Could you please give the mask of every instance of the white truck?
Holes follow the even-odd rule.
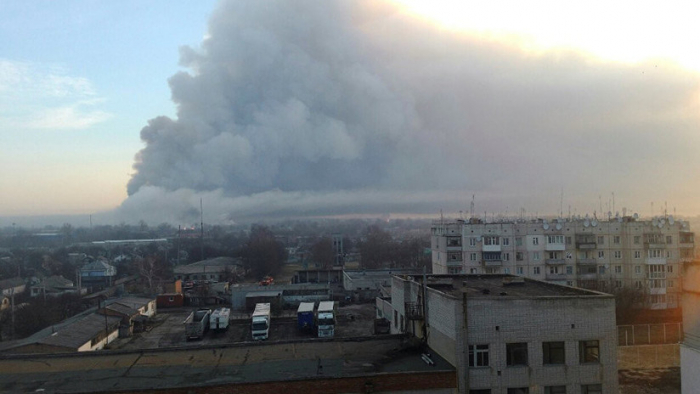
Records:
[[[212,330],[221,331],[225,330],[229,327],[230,309],[228,308],[216,308],[212,313],[210,317],[209,325]]]
[[[195,311],[194,311],[188,316],[184,322],[185,326],[186,336],[187,340],[194,339],[201,339],[209,327],[209,318],[211,314],[211,309],[200,309]]]
[[[257,303],[255,309],[252,315],[252,336],[254,340],[263,340],[268,339],[269,334],[270,322],[271,318],[270,309],[270,303]]]
[[[324,337],[333,337],[337,313],[337,303],[333,301],[321,301],[316,312],[316,325],[319,338]]]

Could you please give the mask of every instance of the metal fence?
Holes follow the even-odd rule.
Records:
[[[659,344],[673,344],[680,343],[682,339],[682,323],[662,323],[660,324],[622,325],[617,326],[618,334],[618,346],[652,345]]]

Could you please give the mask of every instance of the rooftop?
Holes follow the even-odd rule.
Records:
[[[397,268],[399,269],[382,269],[360,270],[344,270],[344,274],[351,278],[372,277],[379,277],[395,275],[422,275],[422,269],[411,269],[409,268],[403,269]]]
[[[465,293],[470,297],[495,297],[499,298],[506,297],[527,298],[538,297],[613,297],[612,295],[584,289],[566,286],[512,275],[494,274],[486,274],[482,275],[427,275],[427,287],[458,297]],[[402,278],[422,283],[422,276],[411,277],[403,275]]]
[[[105,329],[106,324],[112,327],[118,325],[121,319],[117,317],[105,316],[94,314],[90,314],[84,318],[61,328],[57,332],[35,342],[50,345],[69,348],[76,349],[83,345]]]
[[[104,351],[62,356],[7,356],[0,358],[0,391],[7,393],[23,392],[68,393],[85,392],[87,387],[92,392],[109,391],[148,390],[190,387],[217,386],[242,383],[328,379],[345,377],[378,376],[390,373],[425,373],[442,372],[455,373],[452,366],[433,352],[431,357],[435,365],[428,365],[422,360],[420,351],[402,348],[402,339],[397,336],[384,336],[380,338],[359,338],[267,343],[251,343],[193,348],[155,349],[127,352]]]

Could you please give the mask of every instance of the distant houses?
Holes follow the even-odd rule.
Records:
[[[97,290],[101,290],[112,285],[117,273],[115,267],[102,260],[97,260],[83,266],[80,270],[81,279],[83,287],[91,287],[93,291]]]
[[[0,298],[0,311],[10,307],[11,303],[11,296],[19,294],[25,291],[26,287],[26,283],[23,279],[19,277],[1,280],[0,281],[0,290],[1,294]]]
[[[78,289],[71,280],[67,279],[60,275],[57,276],[51,276],[43,279],[41,282],[30,287],[30,295],[34,297],[42,295],[45,296],[57,296],[68,293],[78,294]]]

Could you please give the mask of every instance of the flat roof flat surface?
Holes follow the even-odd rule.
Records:
[[[510,275],[491,274],[483,275],[429,275],[427,279],[428,287],[456,296],[460,296],[464,293],[473,297],[501,297],[505,296],[516,297],[565,297],[576,296],[599,297],[604,296],[613,297],[611,295],[595,291],[572,287]],[[421,284],[423,278],[417,276],[412,278]]]
[[[28,356],[0,358],[0,393],[20,393],[40,391],[46,393],[68,393],[101,392],[146,389],[166,389],[170,388],[304,379],[361,376],[382,373],[439,371],[454,371],[454,367],[431,351],[435,366],[427,365],[421,358],[421,352],[413,349],[402,350],[402,339],[397,336],[387,336],[380,338],[359,338],[340,340],[310,340],[298,342],[251,344],[196,348],[123,352],[113,352],[105,351],[66,356]]]

